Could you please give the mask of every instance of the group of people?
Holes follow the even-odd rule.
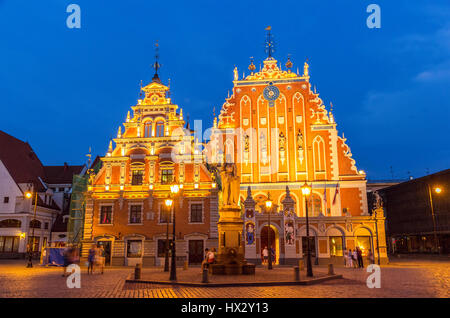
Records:
[[[207,247],[205,250],[205,256],[203,261],[202,262],[202,270],[207,269],[209,269],[209,265],[214,264],[215,262],[216,255],[216,251],[214,247],[209,250]]]
[[[362,251],[359,247],[356,247],[353,251],[349,248],[348,252],[344,252],[345,262],[345,266],[351,268],[364,268],[363,258]],[[368,258],[370,263],[374,265],[374,256],[371,250],[369,248],[368,253]]]
[[[88,258],[88,274],[93,274],[94,272],[95,267],[100,267],[100,271],[102,275],[104,273],[105,259],[105,251],[103,245],[97,246],[96,244],[92,244],[91,248],[89,249]]]
[[[269,250],[267,246],[266,245],[262,251],[262,264],[268,264]],[[270,249],[271,255],[271,259],[274,263],[275,259],[275,251],[273,247]]]

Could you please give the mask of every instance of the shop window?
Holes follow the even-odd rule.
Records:
[[[130,218],[129,222],[132,224],[139,223],[141,223],[142,219],[141,218],[142,213],[141,212],[142,206],[140,205],[132,205],[130,208]]]
[[[40,237],[34,236],[29,236],[28,239],[28,247],[30,247],[32,248],[32,252],[37,252],[39,251],[39,247]]]
[[[128,240],[127,243],[127,257],[132,258],[138,258],[142,257],[142,240]]]
[[[17,253],[19,248],[20,238],[19,236],[0,236],[0,253]]]
[[[200,202],[199,204],[191,204],[190,209],[190,222],[193,223],[202,223],[203,219],[203,213],[202,208],[203,210],[203,206]]]
[[[333,236],[329,238],[330,254],[332,256],[343,256],[343,240],[341,236],[337,237],[338,236]]]
[[[101,207],[100,216],[100,224],[112,224],[112,206],[103,206]]]

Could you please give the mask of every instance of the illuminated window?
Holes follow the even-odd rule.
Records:
[[[142,255],[142,240],[128,240],[127,243],[127,257],[132,258],[140,258]]]
[[[372,249],[371,247],[371,243],[370,236],[357,236],[356,242],[357,246],[361,249],[363,257],[364,256],[368,256],[368,251]]]
[[[17,253],[19,249],[20,240],[20,236],[0,236],[0,253]]]
[[[163,137],[164,135],[164,123],[162,122],[157,122],[156,125],[156,137]]]
[[[343,240],[341,236],[333,236],[329,238],[330,251],[330,255],[333,256],[343,256]]]
[[[310,209],[309,215],[312,216],[318,216],[322,211],[322,201],[321,197],[317,194],[312,192],[309,205]]]
[[[132,185],[142,185],[143,181],[143,171],[141,170],[133,170],[132,173]]]
[[[161,173],[161,184],[169,184],[173,182],[173,170],[171,169],[163,169]]]
[[[313,142],[313,148],[314,166],[314,170],[317,171],[325,171],[325,148],[323,139],[319,136],[316,136],[316,137]]]
[[[112,206],[103,206],[101,207],[100,218],[100,224],[112,224]]]

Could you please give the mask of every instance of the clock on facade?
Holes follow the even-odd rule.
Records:
[[[263,93],[263,97],[269,102],[269,106],[272,107],[273,107],[274,103],[275,100],[279,97],[280,93],[279,89],[271,83],[269,83],[269,85],[264,88]]]

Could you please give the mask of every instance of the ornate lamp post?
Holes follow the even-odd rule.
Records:
[[[170,213],[171,209],[172,201],[169,196],[165,201],[166,209],[166,234],[165,251],[165,255],[164,272],[168,272],[169,270],[169,227]]]
[[[30,221],[30,224],[33,224],[32,231],[32,242],[30,239],[30,243],[28,245],[28,259],[27,268],[31,268],[33,267],[32,260],[32,254],[34,245],[35,237],[34,238],[35,231],[34,233],[35,227],[35,222],[31,223]],[[34,215],[33,220],[36,220],[37,200],[37,196],[38,194],[36,190],[35,192],[34,205]],[[29,199],[32,198],[33,194],[30,190],[25,193],[25,197]]]
[[[309,227],[308,206],[308,198],[311,192],[311,186],[310,186],[305,182],[305,183],[301,188],[303,196],[305,196],[305,206],[306,222],[306,226],[307,246],[307,276],[309,277],[313,277],[312,265],[311,260],[310,244],[309,231]]]
[[[175,206],[173,209],[173,233],[171,262],[170,275],[170,279],[171,281],[175,281],[177,280],[176,273],[176,248],[175,243],[176,239],[175,214]],[[178,184],[173,184],[175,185],[171,185],[171,193],[172,193],[174,197],[178,194],[180,188],[179,188]]]
[[[436,224],[436,220],[435,216],[433,203],[432,198],[432,191],[430,185],[427,185],[428,189],[429,197],[429,202],[431,210],[432,219],[433,223],[433,230],[435,246],[435,251],[436,249],[437,253],[440,253],[440,247],[439,240],[437,235]],[[440,194],[442,192],[442,188],[438,187],[436,187],[433,189],[436,194]]]
[[[270,271],[273,267],[272,266],[272,256],[271,237],[270,238],[271,229],[270,218],[271,214],[272,202],[270,198],[270,192],[268,192],[268,197],[265,203],[267,212],[268,212],[268,268]]]

